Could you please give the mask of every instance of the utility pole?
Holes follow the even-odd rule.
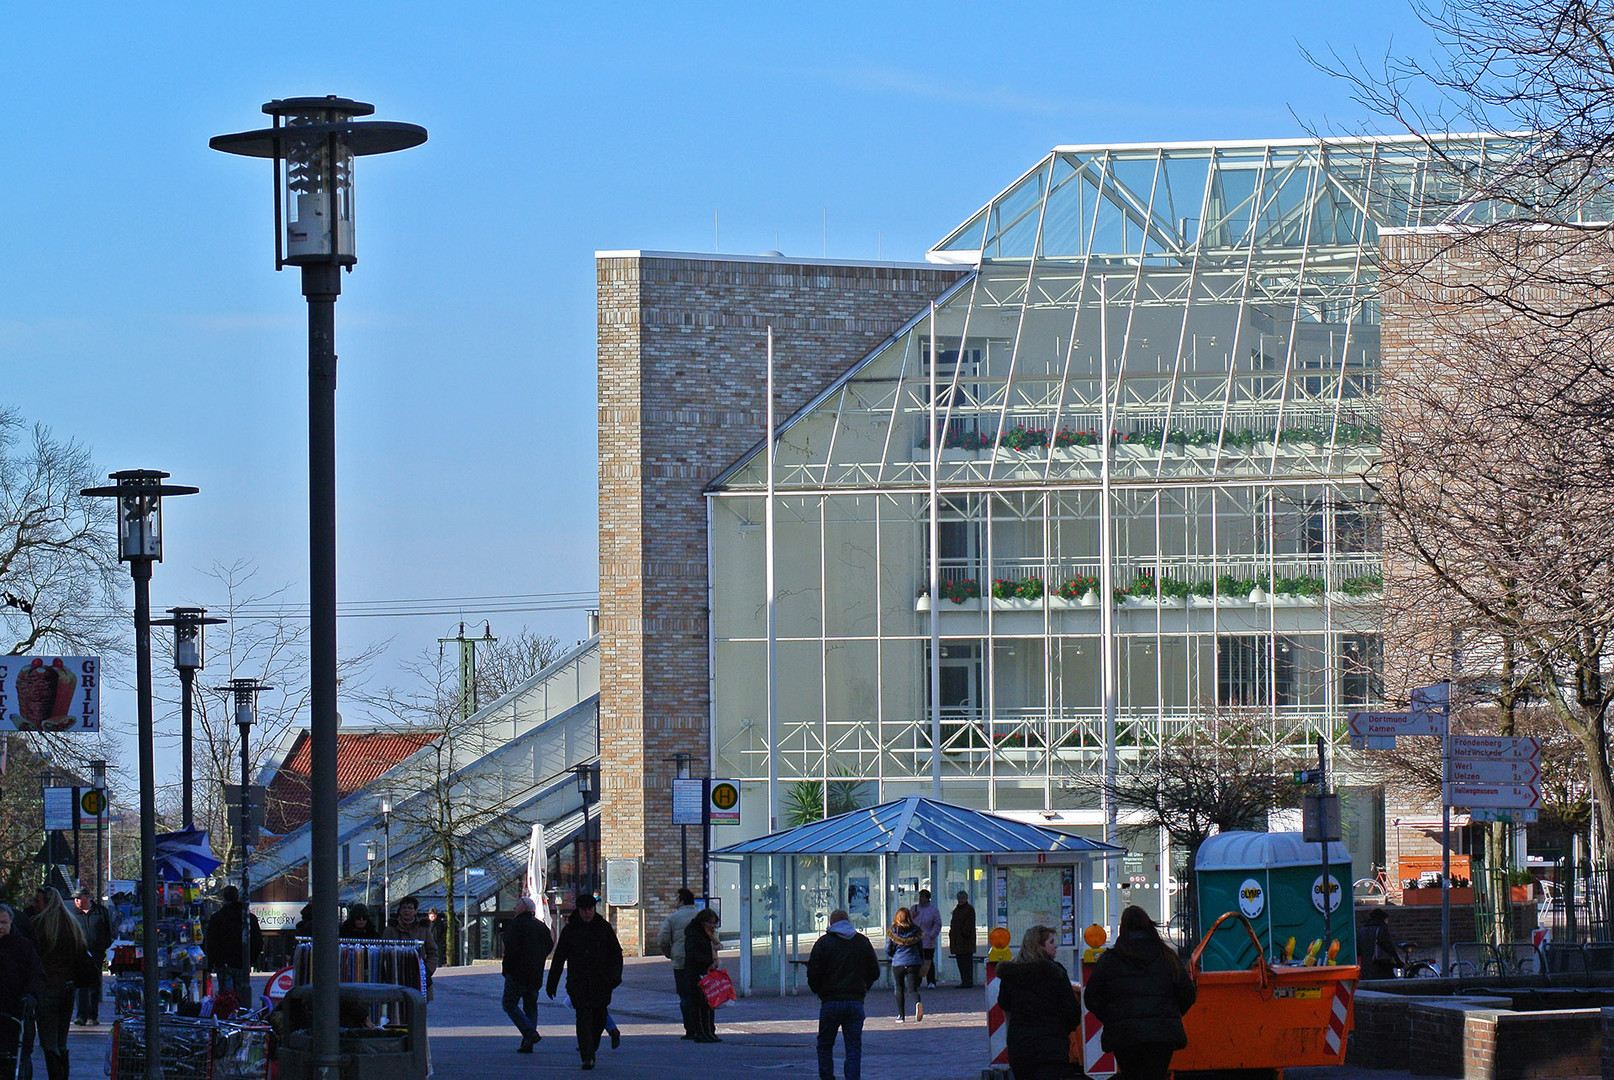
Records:
[[[485,622],[484,635],[480,638],[467,638],[465,624],[462,619],[459,625],[459,631],[456,637],[438,639],[440,646],[453,642],[459,645],[459,658],[460,718],[462,722],[467,721],[474,715],[478,708],[476,671],[477,647],[481,645],[491,646],[498,640],[491,635],[490,623]]]

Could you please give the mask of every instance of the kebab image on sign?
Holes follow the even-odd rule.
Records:
[[[54,657],[0,657],[0,728],[25,731],[93,730],[98,727],[96,712],[96,658]]]

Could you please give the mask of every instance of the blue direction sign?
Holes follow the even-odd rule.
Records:
[[[1446,716],[1440,713],[1380,712],[1359,711],[1350,713],[1348,719],[1351,738],[1373,739],[1378,738],[1393,738],[1401,736],[1440,736],[1446,734]]]

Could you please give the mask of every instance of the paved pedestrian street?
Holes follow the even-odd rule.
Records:
[[[817,999],[804,991],[800,996],[746,998],[717,1011],[717,1025],[723,1043],[707,1045],[684,1041],[668,962],[660,957],[627,960],[623,985],[614,995],[611,1011],[623,1035],[619,1050],[602,1043],[594,1075],[682,1080],[739,1079],[815,1080]],[[435,1080],[508,1080],[535,1075],[581,1075],[570,1009],[540,995],[539,1027],[544,1039],[530,1056],[515,1053],[521,1037],[499,1008],[503,982],[496,965],[439,969],[429,1026]],[[984,1062],[986,1040],[980,990],[926,989],[924,1022],[896,1024],[890,991],[877,988],[867,999],[869,1018],[864,1035],[863,1075],[868,1080],[978,1080]],[[102,1027],[70,1029],[71,1080],[97,1080],[106,1076],[110,1006],[102,1003]],[[1409,1080],[1406,1072],[1339,1068],[1288,1069],[1287,1080]],[[35,1052],[35,1076],[44,1077],[43,1059]],[[838,1078],[843,1049],[838,1042],[836,1058]]]

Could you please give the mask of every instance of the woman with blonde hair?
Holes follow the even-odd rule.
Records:
[[[31,924],[32,936],[45,973],[45,991],[38,1004],[37,1027],[40,1045],[44,1052],[48,1080],[68,1080],[68,1062],[67,1039],[75,999],[73,978],[86,951],[84,938],[78,921],[69,912],[59,892],[54,887],[42,886],[34,894]]]
[[[1014,1080],[1051,1080],[1074,1075],[1070,1059],[1070,1034],[1080,1028],[1080,1009],[1067,970],[1055,959],[1060,937],[1053,928],[1039,924],[1028,927],[1015,960],[998,964],[999,1002],[1007,1017],[1006,1049]]]

